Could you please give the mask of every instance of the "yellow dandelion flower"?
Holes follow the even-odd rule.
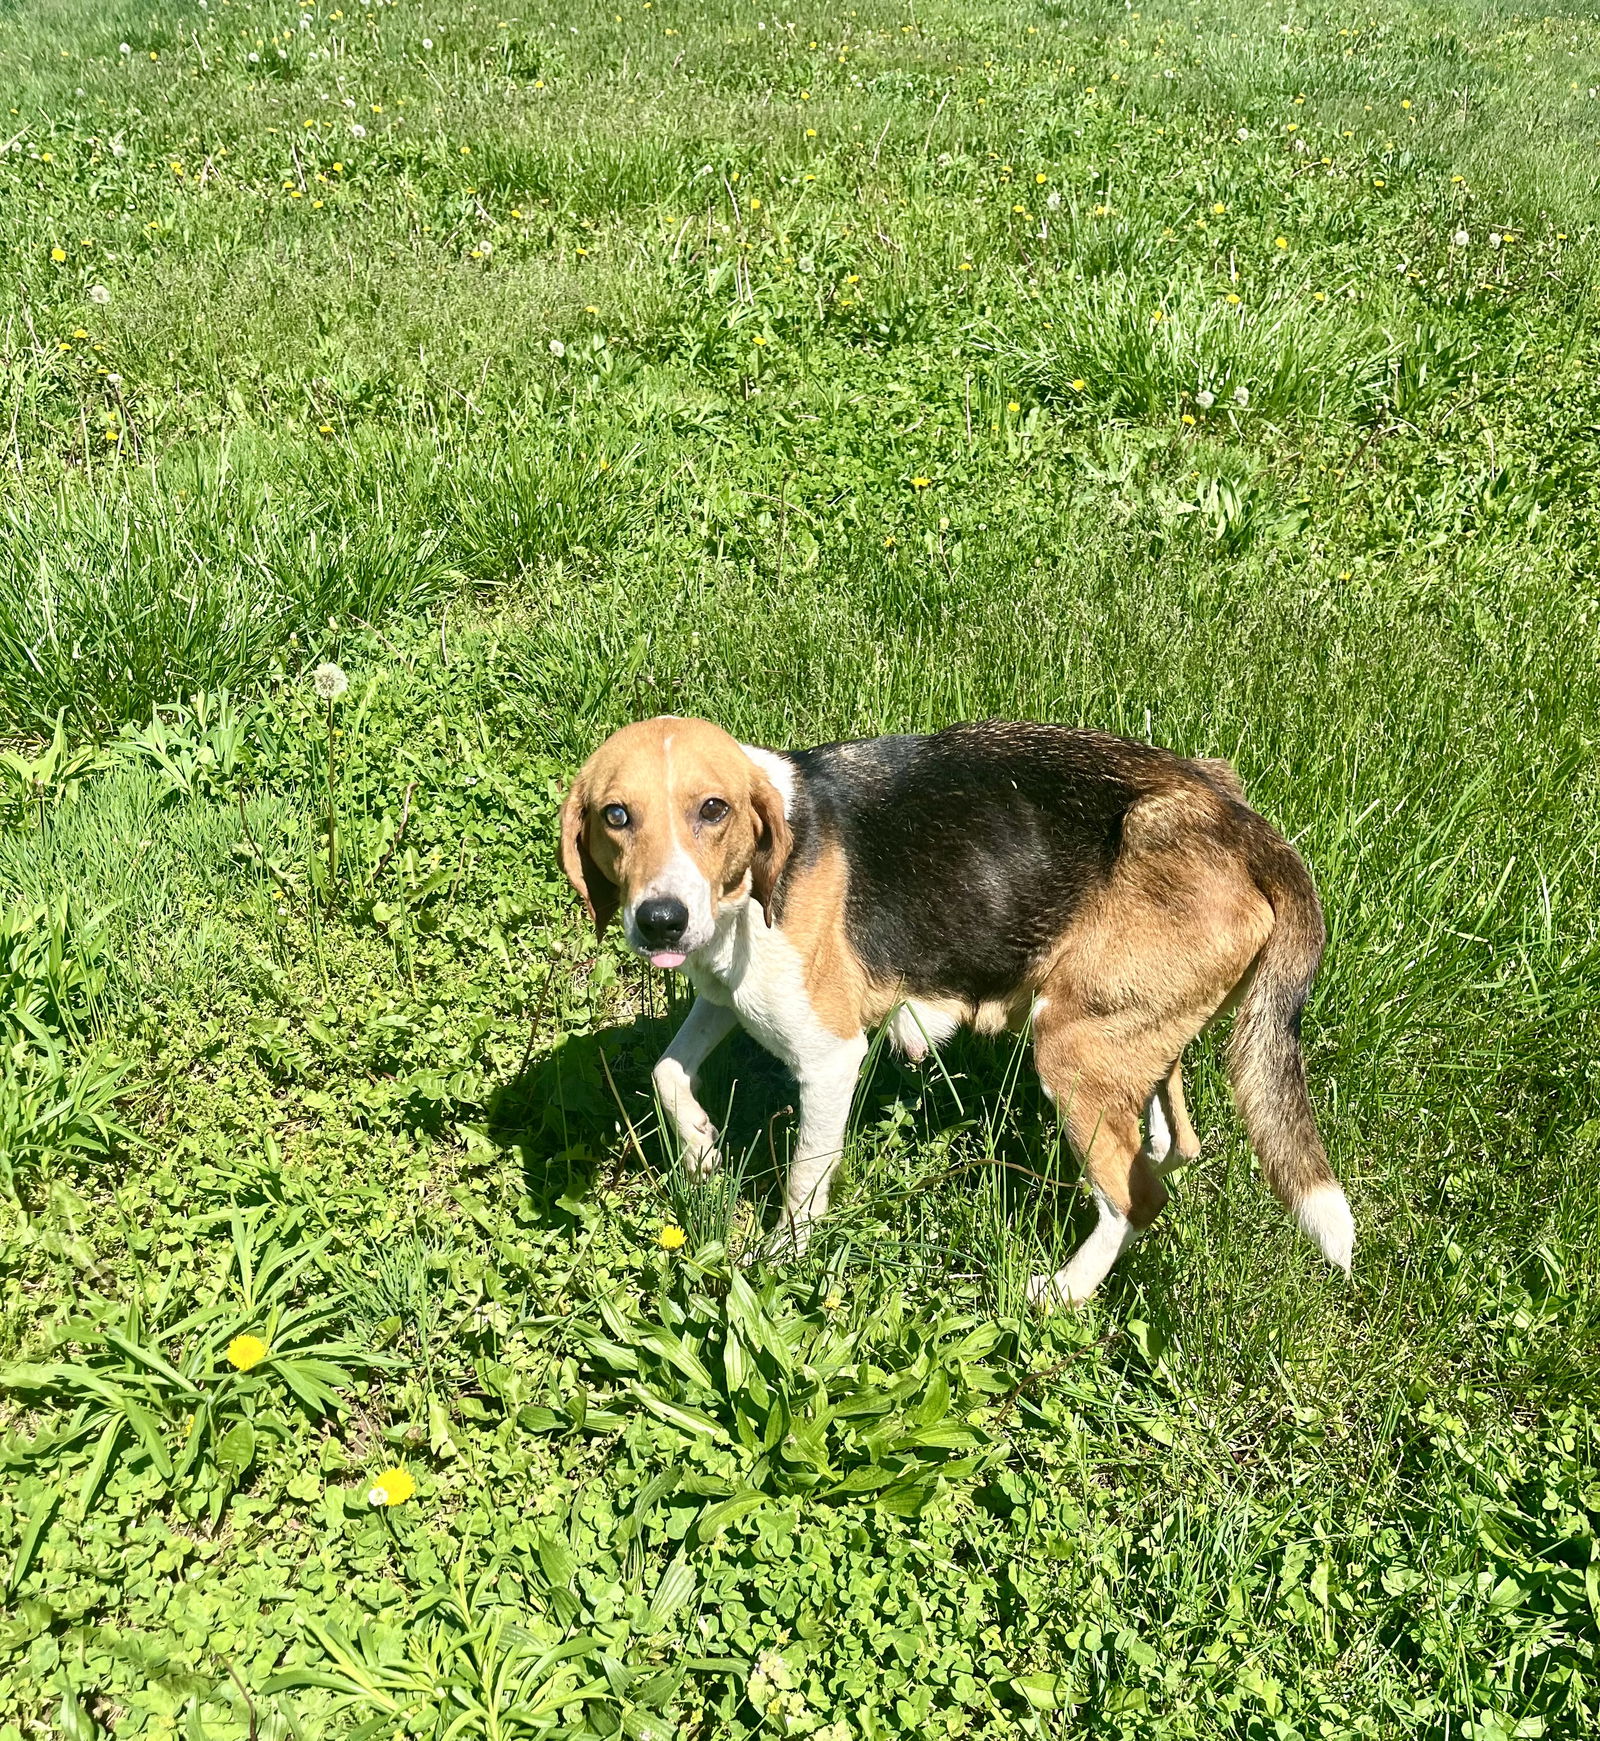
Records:
[[[959,270],[965,272],[974,270],[973,264],[969,261],[962,261],[959,266]]]
[[[843,1297],[835,1292],[829,1294],[823,1301],[824,1310],[836,1311],[844,1304]]]
[[[1192,426],[1196,424],[1196,420],[1194,416],[1188,413],[1183,414],[1182,421],[1185,425],[1190,425]]]
[[[65,250],[58,246],[52,248],[50,256],[52,260],[57,263],[61,263],[65,261],[67,257]]]
[[[687,1242],[687,1234],[682,1227],[674,1223],[669,1223],[662,1228],[658,1235],[658,1243],[665,1250],[674,1251],[682,1248]]]
[[[1213,203],[1211,210],[1214,215],[1221,215],[1225,213],[1227,209],[1226,203],[1218,201]]]
[[[270,1351],[266,1342],[251,1334],[241,1334],[232,1339],[226,1350],[226,1357],[230,1364],[240,1371],[247,1371],[259,1364],[268,1357]],[[106,433],[108,439],[116,439],[116,432],[109,429]]]
[[[1020,412],[1021,407],[1019,402],[1013,400],[1008,402],[1007,411],[1014,414]]]
[[[1240,305],[1241,299],[1237,293],[1229,292],[1225,298],[1226,303],[1232,306]]]
[[[398,1505],[412,1498],[417,1490],[413,1476],[403,1467],[397,1466],[380,1474],[374,1481],[367,1493],[368,1504],[376,1507]]]
[[[1036,174],[1035,178],[1036,184],[1045,184],[1048,178],[1043,172]]]
[[[1403,99],[1400,105],[1403,110],[1408,110],[1412,108],[1412,103],[1410,99]]]
[[[1284,236],[1280,235],[1275,238],[1275,246],[1280,249],[1287,249],[1289,245],[1288,239]]]
[[[1069,386],[1074,390],[1081,391],[1085,389],[1087,384],[1085,380],[1081,378],[1077,378],[1069,381]]]
[[[924,476],[914,476],[911,481],[913,489],[921,490],[929,487],[931,483],[931,478]]]
[[[1167,318],[1164,310],[1158,308],[1152,312],[1150,318],[1153,323],[1159,323]]]
[[[814,128],[807,128],[805,131],[805,137],[812,138],[817,137],[817,130]]]
[[[758,347],[765,347],[769,341],[763,336],[758,334],[752,337],[752,344]]]

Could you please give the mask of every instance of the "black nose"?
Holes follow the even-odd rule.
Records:
[[[681,940],[689,922],[688,909],[682,901],[672,897],[652,897],[641,902],[635,912],[635,925],[642,940],[648,944],[663,948],[672,946]]]

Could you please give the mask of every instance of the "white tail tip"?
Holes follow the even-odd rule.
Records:
[[[1316,1187],[1299,1201],[1295,1213],[1301,1227],[1318,1246],[1328,1261],[1348,1275],[1351,1271],[1354,1239],[1353,1221],[1345,1194],[1337,1183],[1330,1182]]]

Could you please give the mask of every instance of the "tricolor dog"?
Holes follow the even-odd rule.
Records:
[[[1345,1195],[1329,1168],[1307,1093],[1298,1027],[1325,938],[1319,902],[1301,857],[1247,802],[1230,767],[1107,735],[1043,724],[994,722],[782,752],[746,746],[706,721],[665,717],[630,725],[604,741],[578,774],[561,817],[561,861],[601,931],[619,914],[628,946],[657,967],[685,971],[699,995],[653,1076],[692,1172],[716,1166],[718,1135],[695,1095],[700,1065],[739,1024],[799,1079],[800,1129],[786,1188],[785,1229],[796,1249],[826,1207],[870,1030],[887,1022],[892,1043],[916,1060],[965,1024],[985,1033],[1031,1026],[1037,1070],[1092,1184],[1100,1220],[1060,1273],[1033,1278],[1037,1304],[1084,1301],[1167,1201],[1162,1173],[1198,1151],[1181,1095],[1180,1054],[1215,1015],[1237,1008],[1228,1056],[1230,1082],[1267,1183],[1334,1265],[1350,1270],[1354,1230]]]

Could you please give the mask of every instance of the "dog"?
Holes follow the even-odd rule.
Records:
[[[799,1081],[800,1114],[780,1233],[797,1253],[827,1205],[870,1032],[886,1023],[891,1043],[916,1062],[964,1025],[986,1034],[1030,1028],[1036,1068],[1093,1188],[1099,1221],[1060,1272],[1031,1278],[1029,1297],[1041,1309],[1087,1301],[1125,1248],[1152,1225],[1168,1198],[1162,1174],[1198,1153],[1178,1071],[1182,1052],[1217,1014],[1237,1009],[1227,1060],[1231,1085],[1267,1184],[1335,1267],[1350,1272],[1354,1229],[1346,1197],[1329,1166],[1308,1096],[1299,1032],[1326,935],[1314,883],[1298,853],[1249,805],[1231,766],[1096,732],[1035,723],[986,722],[781,752],[746,745],[707,721],[663,716],[627,726],[604,741],[579,771],[560,815],[560,860],[601,934],[619,914],[628,947],[657,968],[685,972],[698,996],[652,1075],[689,1173],[704,1177],[718,1164],[718,1134],[695,1094],[701,1064],[737,1024],[783,1062]]]

